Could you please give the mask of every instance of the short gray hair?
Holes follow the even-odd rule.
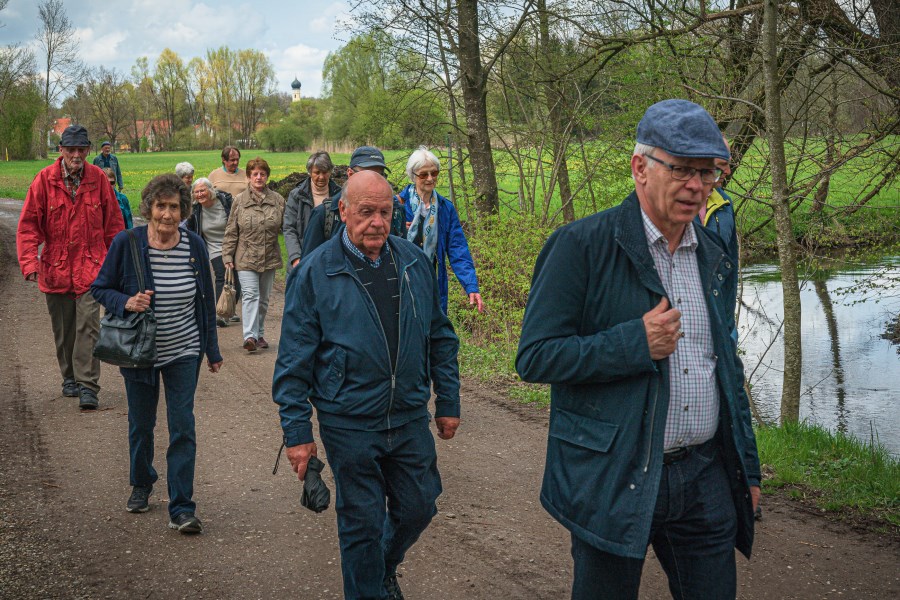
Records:
[[[651,155],[657,148],[649,145],[640,143],[636,143],[632,156],[636,156]],[[649,161],[650,163],[649,167],[652,167],[653,161]]]
[[[195,169],[191,163],[187,162],[179,162],[175,167],[175,174],[180,177],[183,177],[187,175],[194,175]]]
[[[215,197],[216,193],[216,189],[212,183],[209,179],[205,177],[201,177],[194,180],[191,186],[191,191],[192,195],[195,188],[199,185],[204,185],[207,187],[211,197]]]
[[[141,201],[139,205],[139,213],[145,220],[150,220],[153,205],[158,200],[174,197],[179,198],[180,220],[185,219],[190,215],[192,205],[190,192],[180,177],[171,173],[155,176],[141,192]]]
[[[311,154],[306,164],[307,173],[310,173],[314,167],[321,171],[331,173],[334,167],[334,165],[327,151],[318,151],[312,154]]]
[[[434,165],[440,172],[441,168],[440,162],[437,156],[429,150],[426,146],[422,145],[412,153],[408,160],[406,167],[406,175],[414,183],[416,179],[415,174],[418,170],[427,165]]]

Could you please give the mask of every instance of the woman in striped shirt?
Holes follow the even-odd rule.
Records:
[[[131,230],[136,237],[146,289],[138,289],[138,279],[134,269],[128,232],[123,232],[115,237],[100,272],[91,289],[94,296],[109,312],[122,316],[127,312],[154,311],[157,322],[157,363],[151,368],[120,368],[125,381],[128,405],[131,495],[126,505],[128,512],[141,513],[149,510],[149,497],[158,475],[152,464],[153,440],[161,378],[165,393],[169,434],[167,469],[169,527],[183,533],[198,533],[203,530],[192,499],[196,444],[193,409],[194,397],[203,355],[207,357],[209,372],[217,373],[222,364],[216,333],[214,295],[206,244],[199,236],[178,226],[191,209],[190,191],[174,173],[155,177],[141,193],[140,213],[149,224]]]

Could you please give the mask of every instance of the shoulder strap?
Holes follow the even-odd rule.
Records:
[[[323,203],[325,214],[324,213],[323,231],[325,240],[330,239],[334,225],[334,217],[333,212],[331,209],[331,197],[324,199]]]
[[[129,229],[127,232],[129,239],[133,264],[138,280],[139,293],[143,293],[146,289],[143,267],[139,258],[138,257],[138,250],[136,236],[133,229]]]

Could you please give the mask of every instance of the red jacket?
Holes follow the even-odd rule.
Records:
[[[83,176],[73,203],[62,177],[60,159],[40,171],[30,186],[22,209],[17,232],[17,254],[22,273],[26,278],[33,273],[38,273],[39,288],[44,293],[81,295],[89,290],[102,264],[114,236],[124,229],[123,218],[112,187],[101,169],[88,163],[84,164]],[[38,248],[43,242],[44,246],[39,256]]]

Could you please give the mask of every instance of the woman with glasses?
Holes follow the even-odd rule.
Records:
[[[406,173],[412,184],[407,186],[398,196],[405,205],[408,230],[406,238],[420,247],[436,269],[441,297],[441,308],[446,314],[448,299],[448,278],[446,264],[448,258],[453,271],[468,296],[470,305],[476,306],[479,312],[483,312],[483,305],[473,260],[456,210],[450,200],[437,193],[435,189],[440,169],[440,161],[426,146],[420,146],[410,157],[407,163]]]

